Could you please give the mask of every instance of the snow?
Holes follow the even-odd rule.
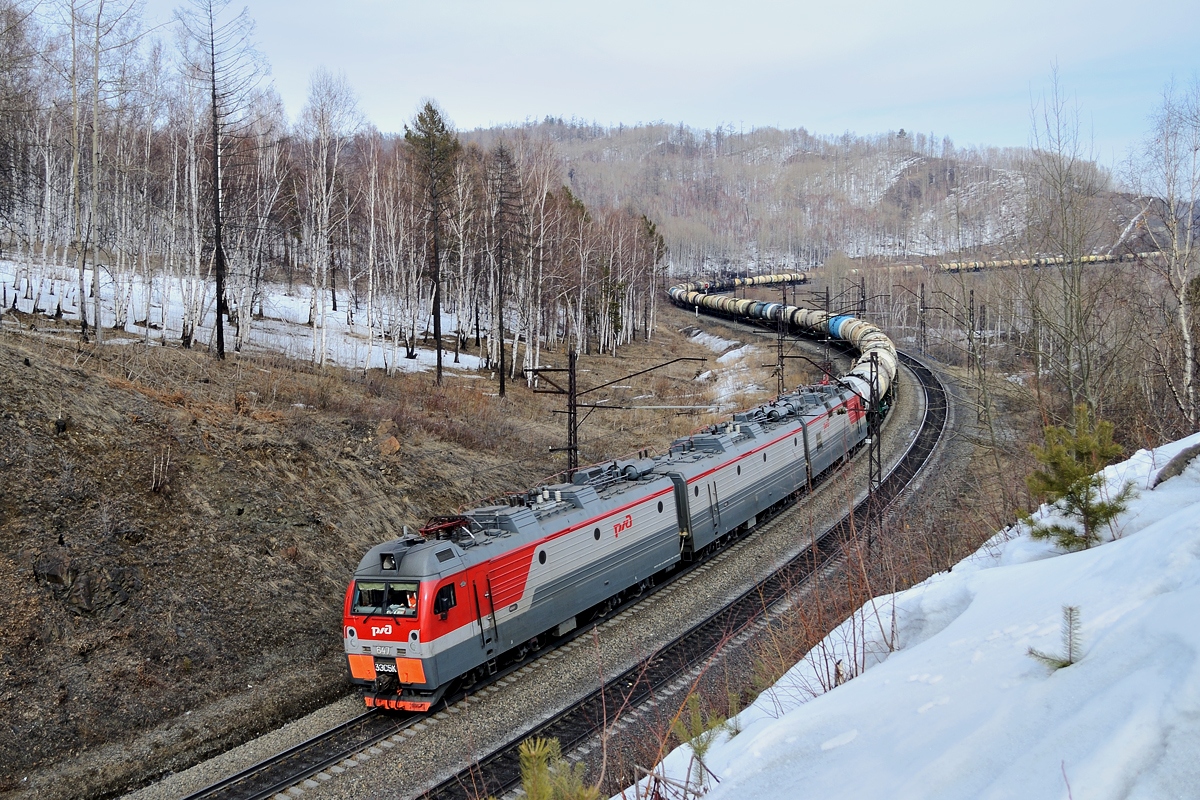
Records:
[[[271,352],[302,361],[317,361],[322,332],[318,326],[307,325],[313,290],[303,285],[266,284],[263,293],[263,318],[252,320],[248,339],[242,349],[253,352]],[[364,307],[358,308],[352,322],[349,313],[350,296],[344,291],[339,293],[339,312],[327,312],[324,345],[326,361],[345,367],[384,368],[408,372],[430,370],[436,365],[436,352],[430,348],[416,348],[416,359],[404,358],[403,345],[393,348],[377,339],[369,349]],[[3,288],[4,312],[13,307],[30,314],[36,305],[52,317],[61,299],[64,318],[77,318],[78,271],[71,267],[0,260],[0,284]],[[140,337],[146,334],[146,327],[133,320],[143,321],[147,290],[150,294],[151,341],[179,342],[184,314],[184,299],[179,281],[159,275],[148,286],[142,276],[125,276],[133,284],[127,305],[129,312],[124,331]],[[199,346],[207,346],[214,334],[213,283],[205,285],[206,299],[203,321],[196,329],[195,340]],[[117,291],[106,270],[101,271],[102,312],[106,328],[111,330],[116,320],[113,306]],[[443,350],[443,369],[472,371],[479,369],[483,360],[477,355],[463,351],[455,364],[453,350]],[[442,328],[446,333],[455,330],[458,321],[454,314],[442,313]],[[225,332],[227,350],[233,350],[235,325],[227,325]],[[114,344],[132,340],[108,337],[105,343]],[[91,268],[85,270],[85,285],[91,287]]]
[[[1065,553],[1050,542],[1032,540],[1023,525],[1002,531],[971,557],[911,589],[869,602],[737,718],[736,736],[724,731],[707,755],[709,798],[923,798],[1177,798],[1200,796],[1200,581],[1200,459],[1194,459],[1182,473],[1152,488],[1155,476],[1173,455],[1200,441],[1200,433],[1152,451],[1143,451],[1105,471],[1105,491],[1115,492],[1129,480],[1139,492],[1098,547]],[[1082,655],[1077,663],[1055,671],[1027,655],[1030,647],[1056,655],[1062,652],[1062,608],[1069,605],[1080,608]],[[658,769],[676,781],[685,782],[692,753],[686,745],[671,753]],[[840,658],[853,678],[831,689],[833,665]],[[1045,506],[1036,516],[1045,518],[1057,512]]]
[[[711,350],[716,353],[722,353],[739,345],[738,341],[725,339],[713,334],[700,331],[696,331],[690,337],[692,341]]]
[[[760,356],[754,345],[743,345],[738,341],[725,338],[693,328],[686,328],[682,331],[687,333],[691,341],[720,354],[716,360],[720,368],[701,372],[695,380],[701,383],[711,383],[715,411],[743,406],[756,395],[765,393],[766,389],[753,381],[752,369],[755,362]]]
[[[706,370],[696,377],[696,381],[704,383],[712,383],[712,394],[714,401],[714,410],[719,410],[743,406],[755,396],[765,393],[765,388],[753,381],[752,371],[755,360],[759,357],[757,349],[751,345],[744,345],[729,351],[715,359],[720,366],[718,370]]]

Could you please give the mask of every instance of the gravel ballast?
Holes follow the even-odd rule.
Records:
[[[310,782],[289,792],[315,798],[411,797],[470,764],[473,759],[520,734],[598,687],[606,677],[618,674],[684,630],[712,614],[808,546],[814,533],[820,533],[865,493],[867,466],[865,452],[848,468],[830,478],[816,492],[708,562],[596,628],[406,731],[399,741],[364,754],[330,779]],[[196,791],[362,712],[358,698],[345,698],[251,742],[133,794],[139,800],[172,798]],[[897,461],[911,441],[922,410],[918,386],[908,371],[902,371],[895,405],[884,427],[882,444],[886,469]]]

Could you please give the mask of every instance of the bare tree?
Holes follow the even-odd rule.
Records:
[[[0,184],[0,234],[15,224],[31,188],[22,167],[27,149],[26,133],[36,118],[33,103],[39,93],[35,91],[37,72],[35,66],[38,50],[36,27],[31,19],[31,11],[8,0],[0,0],[0,173],[6,177]],[[0,319],[5,310],[0,302]],[[44,149],[49,160],[49,146]],[[46,139],[50,135],[47,126]]]
[[[1027,170],[1029,203],[1026,230],[1030,252],[1062,257],[1064,263],[1054,268],[1028,270],[1022,274],[1022,288],[1032,319],[1035,334],[1030,337],[1035,363],[1036,388],[1045,414],[1065,413],[1081,402],[1094,412],[1101,403],[1105,383],[1119,363],[1119,355],[1130,334],[1110,317],[1115,306],[1108,301],[1117,295],[1118,270],[1095,270],[1084,265],[1081,259],[1103,245],[1107,231],[1099,197],[1109,188],[1109,177],[1097,164],[1089,141],[1084,136],[1078,106],[1067,99],[1054,70],[1048,93],[1034,104],[1031,148]],[[1048,372],[1067,395],[1065,403],[1047,404],[1041,376]]]
[[[334,75],[323,68],[315,71],[311,77],[308,101],[301,116],[300,131],[304,156],[303,214],[313,286],[314,360],[323,366],[326,358],[327,320],[326,290],[329,286],[334,231],[341,223],[342,200],[345,190],[342,168],[344,151],[361,124],[356,97],[343,75]]]
[[[1164,90],[1162,104],[1154,115],[1152,132],[1129,167],[1129,180],[1144,200],[1138,227],[1157,252],[1142,265],[1157,276],[1165,287],[1168,304],[1157,304],[1167,324],[1167,336],[1151,337],[1157,362],[1172,398],[1186,423],[1186,430],[1194,430],[1200,418],[1200,399],[1197,395],[1198,348],[1196,338],[1196,306],[1200,299],[1200,226],[1197,219],[1200,199],[1200,80],[1196,80],[1183,92],[1172,83]]]
[[[240,350],[250,335],[254,305],[262,301],[264,265],[272,218],[279,204],[285,180],[288,152],[286,119],[282,102],[272,88],[255,94],[248,107],[244,135],[235,140],[228,163],[238,167],[228,171],[224,203],[234,213],[226,216],[226,230],[231,234],[223,239],[229,266],[231,308],[228,316],[236,326],[235,350]]]

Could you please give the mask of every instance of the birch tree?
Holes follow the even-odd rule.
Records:
[[[1153,119],[1153,128],[1137,159],[1131,164],[1130,179],[1143,199],[1139,228],[1158,252],[1141,266],[1158,276],[1166,290],[1167,304],[1158,304],[1158,310],[1166,319],[1167,335],[1151,337],[1155,358],[1173,401],[1185,422],[1187,431],[1195,430],[1200,419],[1200,399],[1197,394],[1198,347],[1196,309],[1200,299],[1200,210],[1197,205],[1200,200],[1200,80],[1195,80],[1185,91],[1169,84]],[[1156,303],[1147,304],[1154,311]]]
[[[315,71],[311,77],[307,104],[302,112],[300,130],[304,160],[303,220],[312,284],[311,320],[314,326],[314,361],[323,366],[327,356],[327,293],[332,262],[334,230],[340,225],[343,194],[345,190],[342,168],[346,147],[361,123],[356,97],[343,75],[334,75],[323,68]]]

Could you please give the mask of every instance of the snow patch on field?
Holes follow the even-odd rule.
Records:
[[[744,345],[725,353],[716,359],[719,368],[704,371],[697,376],[697,382],[714,384],[712,388],[713,400],[717,411],[747,405],[751,396],[764,393],[766,389],[752,380],[752,370],[759,352],[753,345]]]
[[[365,308],[359,307],[351,320],[350,296],[339,295],[339,312],[327,312],[324,338],[320,327],[308,324],[312,297],[311,287],[276,284],[265,286],[261,318],[252,319],[245,351],[277,353],[301,361],[316,361],[323,346],[326,361],[343,367],[378,368],[409,372],[431,370],[437,362],[433,348],[416,348],[414,359],[405,358],[403,344],[392,349],[376,340],[368,347],[368,328],[365,322]],[[21,264],[0,259],[0,299],[5,313],[14,307],[24,313],[53,317],[60,306],[65,319],[78,318],[78,271],[70,267]],[[148,284],[136,275],[128,292],[128,313],[123,332],[161,343],[180,341],[185,305],[179,280],[157,276]],[[195,331],[196,346],[207,348],[215,335],[214,287],[206,284],[207,299],[202,318]],[[103,323],[109,331],[115,324],[116,286],[102,268],[100,289]],[[478,370],[483,362],[478,355],[463,352],[455,364],[453,350],[443,350],[443,367],[450,370]],[[452,332],[458,324],[455,314],[442,314],[442,331]],[[234,325],[225,326],[226,350],[233,350]],[[91,268],[85,271],[85,286],[91,287]],[[113,337],[107,343],[132,341]],[[148,306],[150,331],[145,323]]]
[[[730,340],[708,333],[702,332],[697,332],[690,336],[692,341],[717,353],[722,353],[739,345],[740,341]]]

